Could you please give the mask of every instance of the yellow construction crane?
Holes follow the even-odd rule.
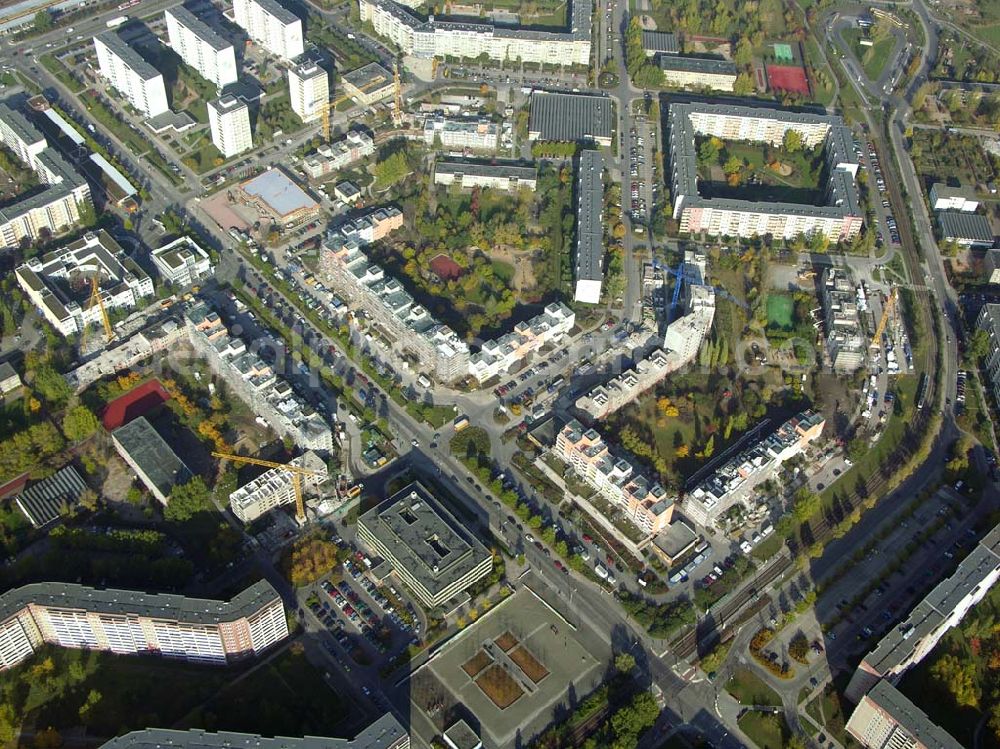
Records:
[[[91,284],[92,292],[90,297],[88,310],[92,310],[96,305],[99,309],[106,338],[106,343],[110,343],[115,337],[114,332],[100,293],[99,284],[99,273],[91,277]],[[84,326],[81,332],[80,345],[82,350],[87,339],[87,325]]]
[[[884,332],[891,314],[895,306],[896,300],[896,288],[892,288],[886,301],[883,307],[883,312],[872,339],[871,348],[877,348],[880,344],[882,335]]]
[[[329,100],[321,105],[319,109],[322,127],[323,137],[328,143],[331,138],[331,111],[348,98],[346,94],[343,94],[334,100]]]
[[[234,462],[250,464],[270,468],[283,470],[291,474],[296,502],[296,521],[301,524],[305,522],[305,514],[301,480],[302,476],[314,475],[322,475],[320,472],[289,464],[278,463],[262,459],[217,452],[211,452],[213,457]]]
[[[402,124],[403,108],[402,90],[401,79],[399,71],[398,62],[394,62],[393,69],[394,91],[394,104],[393,121],[395,126],[398,127]]]

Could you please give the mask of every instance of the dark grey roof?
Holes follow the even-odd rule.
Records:
[[[603,160],[599,151],[585,150],[580,154],[578,193],[576,251],[576,267],[575,280],[603,280],[602,263],[604,253],[602,220],[603,200]]]
[[[151,80],[161,75],[153,66],[144,59],[113,30],[109,30],[95,36],[95,40],[99,40],[125,64],[144,80]]]
[[[190,471],[152,426],[145,417],[141,416],[112,432],[112,437],[147,476],[164,496],[169,495],[175,485],[185,483],[191,475]]]
[[[130,614],[151,618],[195,624],[215,624],[232,621],[252,615],[280,596],[268,581],[262,579],[247,588],[228,601],[192,598],[174,594],[152,594],[139,591],[112,589],[98,589],[71,583],[44,582],[31,584],[7,591],[0,598],[0,623],[32,603],[49,607],[92,611],[98,613],[125,615]]]
[[[473,749],[478,746],[482,746],[481,740],[474,730],[463,719],[454,724],[444,732],[444,736],[450,745],[459,749]]]
[[[393,82],[393,75],[384,67],[376,62],[372,62],[344,74],[341,78],[343,82],[348,83],[363,92],[367,93],[373,89],[377,90]]]
[[[16,376],[20,377],[18,373],[15,369],[9,362],[5,361],[0,363],[0,382]]]
[[[676,35],[672,33],[649,31],[642,31],[642,46],[647,53],[677,54],[679,51]]]
[[[80,476],[72,466],[67,466],[51,476],[35,483],[15,497],[15,502],[34,527],[38,528],[58,518],[65,508],[71,508],[77,504],[81,495],[88,487]]]
[[[390,749],[398,745],[407,735],[406,731],[392,713],[388,712],[351,739],[306,736],[301,738],[278,737],[270,738],[258,735],[229,732],[210,733],[198,728],[185,731],[155,728],[131,732],[104,743],[100,749],[164,749],[169,746],[178,749]]]
[[[181,4],[172,8],[168,8],[165,13],[173,16],[179,23],[190,31],[197,37],[217,51],[222,51],[234,46],[224,39],[203,21]]]
[[[737,72],[736,65],[730,61],[712,58],[686,57],[671,55],[666,55],[659,58],[660,69],[664,71],[674,71],[693,72],[718,75],[729,75],[736,76]]]
[[[962,745],[949,734],[930,720],[928,716],[915,705],[896,688],[886,680],[880,680],[866,696],[890,716],[926,749],[961,749]]]
[[[957,211],[940,211],[937,215],[941,227],[943,238],[948,239],[955,239],[961,241],[972,241],[978,243],[993,244],[994,237],[991,226],[987,218],[980,214]]]
[[[414,482],[362,515],[357,521],[390,549],[396,566],[402,566],[433,595],[449,586],[472,570],[491,554],[489,550],[449,513],[421,483]]]
[[[612,102],[609,97],[600,95],[568,94],[537,91],[531,94],[531,102],[529,132],[538,133],[538,139],[560,141],[577,141],[593,139],[610,139],[613,128],[613,117]]]
[[[28,144],[33,144],[44,140],[44,136],[27,118],[22,112],[12,107],[6,102],[0,102],[0,119],[23,141]]]
[[[510,177],[525,180],[536,178],[536,166],[515,162],[493,162],[489,163],[466,160],[438,160],[435,165],[435,171],[443,174],[466,175],[497,177]]]
[[[274,0],[250,0],[276,19],[286,25],[302,20],[299,17]]]

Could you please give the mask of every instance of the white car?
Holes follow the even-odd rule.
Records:
[[[596,575],[600,578],[604,580],[609,580],[609,573],[607,569],[603,566],[601,564],[597,564],[594,569]]]

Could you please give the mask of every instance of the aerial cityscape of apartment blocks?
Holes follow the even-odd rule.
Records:
[[[284,606],[278,592],[266,581],[262,579],[227,602],[113,589],[102,590],[68,583],[37,583],[10,590],[0,596],[0,669],[6,669],[26,659],[42,644],[107,651],[119,654],[151,654],[191,661],[222,664],[258,655],[288,635]]]

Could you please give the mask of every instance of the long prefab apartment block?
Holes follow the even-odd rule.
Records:
[[[831,241],[852,240],[860,233],[863,217],[854,180],[858,167],[851,134],[840,117],[745,106],[693,102],[671,104],[668,113],[669,181],[673,203],[673,218],[679,221],[681,233],[743,237],[770,236],[788,241],[802,235],[825,234]],[[697,159],[697,137],[716,137],[725,141],[756,142],[780,147],[788,131],[797,133],[806,148],[825,147],[828,178],[822,205],[703,196],[700,192]]]
[[[389,564],[399,579],[429,608],[440,606],[461,594],[492,571],[493,561],[491,552],[455,519],[430,491],[419,483],[412,483],[359,517],[357,529],[358,539],[376,555]]]
[[[103,590],[67,583],[35,583],[11,590],[0,596],[0,670],[17,665],[45,644],[68,648],[106,651],[118,654],[146,654],[214,664],[223,664],[258,655],[289,635],[283,602],[275,589],[262,579],[228,601],[199,599],[176,595],[109,589]]]

